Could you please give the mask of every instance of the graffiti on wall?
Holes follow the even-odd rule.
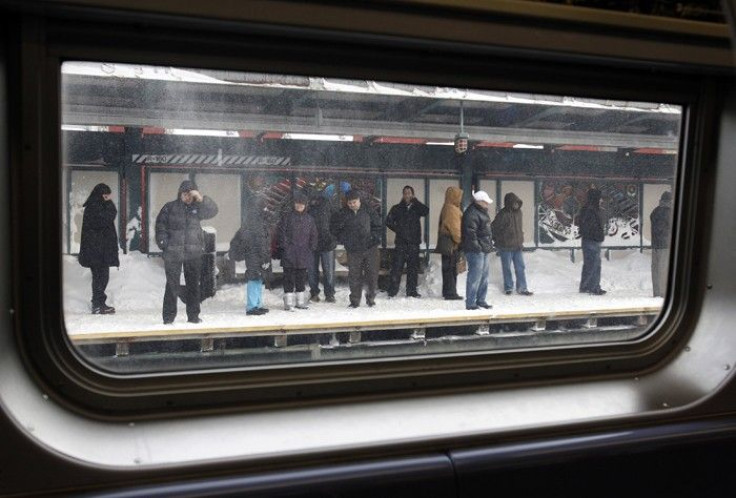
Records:
[[[539,246],[571,246],[579,237],[578,229],[574,222],[575,215],[585,203],[587,192],[591,187],[599,188],[602,194],[601,206],[606,220],[606,236],[605,245],[624,246],[634,246],[639,245],[638,237],[640,228],[639,213],[639,187],[633,183],[618,183],[570,181],[545,181],[538,184],[537,215],[537,225]]]

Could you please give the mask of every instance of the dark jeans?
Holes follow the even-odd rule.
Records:
[[[285,293],[300,292],[304,292],[307,278],[307,269],[285,268],[283,270],[283,285]]]
[[[310,294],[314,296],[319,294],[319,266],[321,261],[323,273],[323,277],[324,293],[326,297],[334,297],[335,292],[334,288],[335,270],[335,266],[334,251],[327,251],[323,252],[315,252],[314,257],[313,266],[309,269],[308,274],[310,289]]]
[[[457,283],[457,264],[458,252],[456,251],[449,255],[442,255],[442,294],[444,298],[457,296],[456,281]]]
[[[367,283],[366,300],[369,303],[374,302],[377,288],[379,263],[379,255],[378,246],[361,251],[348,251],[348,279],[350,291],[350,302],[354,305],[359,305],[361,300],[363,283]]]
[[[90,269],[92,273],[92,307],[95,308],[105,305],[106,301],[106,297],[105,290],[109,281],[109,266],[100,266],[98,267],[91,267]]]
[[[513,263],[516,280],[516,292],[523,292],[528,290],[525,274],[525,264],[523,258],[523,252],[520,250],[504,251],[506,250],[498,250],[501,260],[504,285],[504,291],[510,291],[514,290],[514,281],[511,269],[511,264]]]
[[[164,258],[165,263],[166,287],[163,303],[163,320],[166,322],[173,321],[177,314],[177,299],[181,290],[180,283],[180,277],[183,266],[186,293],[185,300],[188,320],[193,320],[199,318],[200,308],[200,290],[201,268],[202,265],[200,256],[186,261],[176,260],[168,260]]]
[[[582,239],[583,265],[579,292],[593,292],[600,289],[601,267],[601,260],[600,256],[601,242]]]
[[[403,268],[406,263],[407,276],[406,283],[406,296],[416,293],[418,280],[419,258],[419,245],[401,244],[395,247],[393,253],[390,285],[388,291],[389,295],[393,296],[397,294],[399,289]]]

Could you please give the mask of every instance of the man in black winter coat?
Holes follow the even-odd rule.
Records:
[[[386,219],[386,227],[396,233],[391,272],[391,280],[388,292],[389,297],[394,297],[398,292],[404,265],[406,262],[407,272],[406,296],[417,298],[421,297],[417,291],[419,260],[419,250],[422,239],[420,219],[429,213],[429,208],[414,197],[414,188],[408,185],[403,188],[402,195],[402,201],[391,208]]]
[[[486,300],[487,295],[488,279],[490,268],[490,253],[493,247],[492,239],[491,222],[488,211],[493,201],[485,191],[478,191],[472,194],[474,201],[463,213],[461,225],[462,237],[461,246],[465,254],[468,266],[468,272],[466,284],[466,310],[488,309],[492,307]]]
[[[357,308],[360,304],[363,284],[367,282],[366,302],[370,308],[374,306],[377,287],[379,262],[379,255],[378,246],[381,240],[381,232],[382,226],[380,217],[369,205],[362,205],[359,191],[352,190],[347,193],[347,206],[334,214],[331,219],[331,231],[344,246],[348,257],[348,278],[350,290],[350,307]]]
[[[334,185],[330,185],[317,196],[311,200],[308,214],[314,219],[318,234],[318,241],[317,248],[313,254],[313,264],[308,270],[308,277],[310,288],[310,297],[313,302],[319,302],[319,267],[322,263],[324,294],[326,302],[335,302],[335,259],[334,250],[337,244],[336,238],[330,231],[330,220],[335,211],[332,199],[334,192]]]
[[[200,294],[201,258],[203,251],[204,238],[200,221],[214,217],[218,211],[217,205],[210,197],[202,195],[194,182],[187,180],[182,182],[178,190],[177,199],[164,205],[157,217],[155,225],[157,246],[162,250],[167,280],[163,303],[163,323],[172,324],[177,314],[177,300],[180,290],[180,276],[183,268],[187,294],[185,299],[187,316],[190,323],[200,323]]]
[[[582,241],[583,263],[579,292],[597,295],[602,295],[607,292],[600,287],[601,269],[601,260],[600,255],[601,245],[604,239],[606,225],[603,211],[600,207],[601,191],[592,187],[587,193],[587,203],[579,212],[575,222],[578,226]]]
[[[671,233],[672,217],[672,193],[666,190],[661,196],[659,204],[652,212],[650,216],[652,240],[652,261],[651,265],[652,271],[653,293],[654,297],[663,297],[666,290],[669,259],[669,249]]]

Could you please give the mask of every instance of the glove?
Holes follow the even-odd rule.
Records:
[[[266,271],[270,268],[271,264],[269,261],[268,263],[264,263],[261,265],[261,269],[264,271]]]

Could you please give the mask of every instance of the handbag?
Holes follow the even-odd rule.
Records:
[[[460,274],[465,272],[466,270],[467,272],[467,261],[463,253],[462,252],[458,252],[457,257],[456,270],[456,274]]]
[[[455,245],[450,235],[446,234],[440,233],[438,239],[437,246],[436,244],[435,252],[448,256],[452,254],[455,250]]]

